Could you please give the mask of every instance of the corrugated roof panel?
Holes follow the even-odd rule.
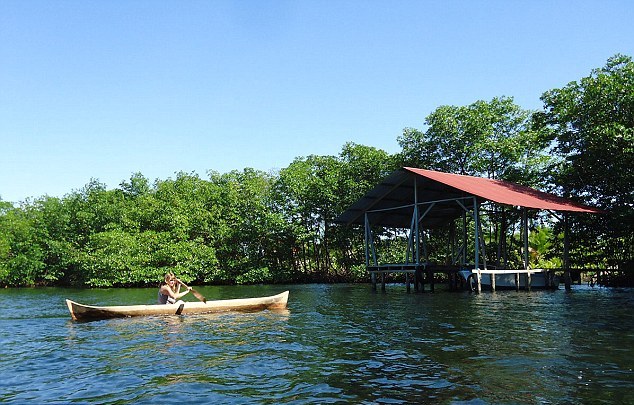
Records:
[[[602,210],[580,204],[570,200],[547,193],[525,186],[506,181],[469,176],[407,167],[403,169],[411,172],[485,199],[502,204],[538,209],[562,211],[601,213]]]
[[[573,201],[510,182],[408,167],[393,172],[337,218],[337,222],[351,224],[363,224],[365,212],[372,212],[371,224],[388,226],[408,226],[412,215],[406,213],[407,208],[391,211],[376,212],[380,210],[413,205],[415,200],[414,192],[416,188],[416,200],[420,203],[468,197],[475,197],[501,204],[547,210],[596,213],[602,213],[602,210],[577,203]],[[449,202],[437,203],[424,219],[425,226],[432,227],[441,225],[462,214],[462,208],[455,201]],[[473,201],[463,200],[468,208],[472,208]]]

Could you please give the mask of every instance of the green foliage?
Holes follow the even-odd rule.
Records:
[[[43,230],[37,226],[41,216],[39,212],[27,206],[23,209],[11,209],[5,210],[0,220],[0,265],[0,284],[9,285],[34,285],[39,282],[49,279],[54,279],[55,275],[48,274],[45,261],[45,253],[42,246]]]
[[[541,177],[537,175],[549,160],[545,150],[547,141],[543,133],[532,129],[529,111],[523,110],[513,102],[513,98],[502,97],[493,99],[489,102],[477,101],[468,106],[441,106],[429,115],[424,122],[429,128],[424,132],[407,127],[398,139],[402,149],[401,158],[404,165],[461,174],[473,175],[508,180],[530,185],[538,184]]]
[[[426,131],[406,128],[398,140],[402,148],[400,158],[404,166],[413,166],[453,173],[505,180],[540,188],[544,186],[545,177],[543,173],[550,162],[547,132],[534,126],[531,117],[531,112],[522,109],[508,97],[499,97],[488,101],[477,101],[467,106],[440,106],[425,119]],[[502,266],[510,265],[516,261],[507,245],[507,235],[498,228],[499,224],[509,224],[511,218],[504,217],[511,214],[507,209],[503,214],[498,206],[481,216],[482,228],[490,230],[485,233],[485,249],[487,262]],[[450,235],[447,230],[433,230],[433,235],[429,239],[429,260],[438,263],[444,263],[453,259],[446,249]],[[467,246],[466,259],[473,258],[475,253]]]
[[[267,267],[262,268],[258,268],[250,270],[243,274],[238,275],[236,278],[236,284],[261,284],[270,283],[274,281],[273,275]]]
[[[555,236],[551,227],[540,227],[535,230],[531,231],[529,235],[529,244],[530,266],[533,268],[557,269],[562,267],[563,265],[561,258],[553,255],[554,242]]]
[[[384,177],[395,169],[393,157],[380,149],[349,143],[343,147],[340,156],[312,156],[297,159],[287,168],[281,171],[275,186],[276,209],[283,214],[292,235],[292,268],[297,274],[316,273],[324,276],[338,278],[346,275],[353,264],[363,262],[362,234],[346,227],[337,226],[333,223],[338,215],[380,181]]]
[[[634,158],[634,63],[630,57],[617,55],[609,59],[605,67],[593,70],[590,76],[584,78],[579,82],[572,82],[563,88],[546,92],[542,97],[545,107],[537,122],[550,131],[552,137],[558,143],[554,151],[563,159],[554,178],[560,187],[565,187],[567,192],[584,198],[586,202],[595,202],[606,208],[610,208],[633,202],[634,170],[632,170]]]
[[[555,145],[554,152],[558,158],[557,164],[550,167],[554,185],[562,194],[576,198],[585,203],[599,206],[609,212],[604,216],[571,216],[573,245],[585,247],[580,254],[573,256],[581,261],[575,265],[582,266],[584,262],[596,260],[583,252],[595,252],[594,246],[598,243],[608,259],[608,265],[612,266],[634,260],[634,62],[630,56],[616,55],[609,59],[603,68],[594,69],[589,76],[570,83],[562,88],[543,93],[544,111],[536,115],[535,123],[540,130],[548,132]]]

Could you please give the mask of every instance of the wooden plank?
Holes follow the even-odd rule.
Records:
[[[521,273],[517,272],[515,274],[515,283],[516,291],[519,291],[520,287],[520,274]]]
[[[520,274],[531,273],[531,274],[538,273],[546,273],[547,271],[543,269],[527,269],[529,270],[521,269],[488,269],[486,270],[480,270],[478,271],[482,274],[514,274],[516,273]]]

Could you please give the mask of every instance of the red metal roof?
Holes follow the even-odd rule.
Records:
[[[406,167],[404,169],[413,173],[444,184],[473,195],[502,204],[508,205],[547,210],[598,213],[604,212],[597,208],[591,207],[525,186],[505,181],[435,171]]]
[[[472,209],[476,199],[480,201],[491,201],[499,204],[545,210],[596,213],[603,213],[602,210],[577,203],[573,201],[510,182],[408,167],[404,167],[390,174],[338,217],[335,222],[350,224],[364,224],[364,214],[370,215],[371,223],[375,225],[408,227],[411,221],[414,201],[428,205],[424,220],[424,225],[431,228],[441,226],[449,221],[462,215],[465,209]]]

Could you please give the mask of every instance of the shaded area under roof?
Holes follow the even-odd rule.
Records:
[[[392,173],[344,212],[337,218],[336,223],[364,225],[364,215],[367,211],[371,225],[402,227],[409,227],[412,219],[413,205],[416,200],[421,204],[435,202],[426,213],[422,223],[424,227],[431,228],[441,226],[462,215],[464,208],[471,210],[474,204],[473,196],[480,202],[491,201],[499,204],[545,210],[594,213],[604,213],[600,209],[591,207],[525,186],[505,181],[405,167]],[[419,209],[424,213],[427,208],[423,207]],[[414,189],[418,195],[415,200]]]

